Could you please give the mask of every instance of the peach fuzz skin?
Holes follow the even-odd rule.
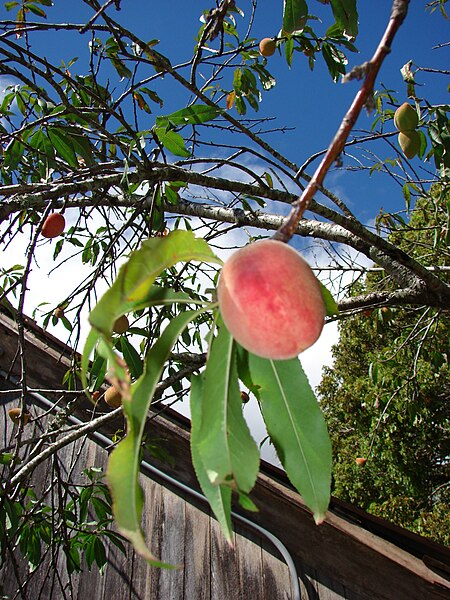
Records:
[[[283,360],[295,357],[315,342],[321,334],[325,316],[325,307],[319,283],[309,266],[294,249],[282,242],[274,240],[263,240],[240,249],[225,262],[220,275],[218,285],[218,298],[219,306],[225,325],[237,342],[250,352],[261,357],[276,360]]]

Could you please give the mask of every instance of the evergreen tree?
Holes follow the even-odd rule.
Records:
[[[333,492],[337,497],[357,504],[364,509],[445,544],[450,543],[450,435],[449,318],[448,311],[430,308],[393,309],[387,305],[371,311],[365,311],[340,323],[340,342],[334,347],[334,366],[325,370],[319,392],[328,423],[333,446],[334,464]],[[392,225],[391,239],[431,267],[448,265],[448,227],[446,207],[450,194],[435,186],[427,198],[421,199],[413,210],[408,224]],[[392,288],[392,279],[372,273],[352,287],[352,295]]]

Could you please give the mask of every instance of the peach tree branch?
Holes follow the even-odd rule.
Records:
[[[336,161],[342,152],[348,137],[355,124],[360,113],[364,106],[371,107],[374,86],[376,78],[384,60],[390,51],[392,43],[398,30],[406,17],[409,0],[394,0],[392,7],[390,19],[383,36],[371,60],[363,65],[355,68],[346,76],[346,80],[364,78],[364,82],[355,97],[325,155],[305,189],[299,198],[293,203],[291,212],[281,227],[273,237],[284,242],[289,241],[295,231],[298,222],[309,207],[315,193],[321,189],[325,177],[332,164]]]

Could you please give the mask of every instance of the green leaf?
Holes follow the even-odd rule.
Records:
[[[204,467],[211,482],[216,485],[226,484],[245,493],[249,493],[255,483],[259,467],[259,450],[250,433],[242,412],[242,402],[238,382],[234,340],[223,325],[212,342],[204,376],[202,408],[202,423],[198,436],[198,449]]]
[[[224,112],[220,107],[204,105],[199,104],[184,108],[166,116],[160,116],[156,118],[156,128],[166,128],[170,126],[199,125],[214,120],[216,117]]]
[[[201,488],[209,503],[219,523],[223,533],[228,542],[232,545],[231,504],[232,489],[227,485],[215,485],[210,481],[202,461],[199,450],[200,432],[203,410],[203,403],[205,399],[203,393],[202,378],[194,375],[191,379],[190,408],[191,412],[191,453],[194,469]]]
[[[338,304],[337,304],[332,295],[326,287],[319,281],[321,289],[322,295],[325,305],[326,311],[326,315],[331,317],[338,314],[339,312]]]
[[[131,541],[136,551],[154,566],[174,568],[173,566],[163,563],[154,557],[146,545],[140,524],[143,501],[142,494],[138,481],[138,477],[140,469],[140,451],[146,418],[154,393],[165,363],[178,337],[189,322],[199,315],[201,311],[185,311],[171,321],[161,336],[153,346],[146,357],[144,374],[132,386],[131,400],[123,399],[123,408],[127,421],[127,435],[112,452],[108,462],[107,477],[113,500],[113,513],[118,527],[122,534]]]
[[[317,524],[323,520],[329,503],[331,479],[331,445],[322,412],[298,359],[282,361],[271,361],[249,354],[249,364],[253,380],[259,387],[261,410],[271,439],[275,446],[279,458],[290,480],[302,496],[306,504],[312,511]]]
[[[46,18],[47,16],[44,10],[34,4],[30,3],[27,3],[26,8],[26,9],[40,17]]]
[[[115,282],[100,300],[90,314],[89,320],[94,328],[109,336],[116,318],[126,313],[155,304],[168,303],[179,301],[187,302],[187,296],[183,294],[177,294],[171,290],[160,289],[154,290],[153,284],[157,276],[165,270],[180,261],[185,262],[192,261],[222,263],[211,250],[205,240],[196,238],[192,232],[177,230],[164,237],[145,240],[137,251],[131,253],[130,258],[121,268]]]
[[[185,144],[183,137],[179,134],[172,130],[169,130],[163,127],[159,127],[155,129],[155,133],[163,146],[173,154],[176,156],[184,157],[188,157],[192,154],[186,149]]]
[[[25,151],[25,145],[19,139],[14,139],[6,148],[4,154],[4,168],[10,171],[15,170],[21,161]]]
[[[352,38],[356,38],[358,34],[358,16],[356,0],[331,0],[331,5],[336,23],[344,34]]]
[[[11,453],[0,453],[0,464],[4,465],[8,465],[9,464],[13,461],[14,457],[15,456]]]
[[[134,347],[124,336],[120,342],[123,355],[125,361],[130,370],[131,377],[136,379],[142,375],[143,370],[143,366],[142,361],[139,354]]]
[[[294,32],[303,30],[307,20],[308,8],[305,0],[284,0],[283,21],[283,32],[287,34],[291,34]]]
[[[78,168],[78,162],[72,141],[65,131],[55,127],[47,128],[47,134],[54,147],[57,154],[72,167]]]

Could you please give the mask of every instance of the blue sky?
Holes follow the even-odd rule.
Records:
[[[270,139],[277,149],[299,165],[313,153],[324,149],[334,134],[357,89],[358,83],[341,84],[332,82],[320,56],[313,73],[309,69],[306,57],[296,52],[292,69],[288,68],[283,57],[277,54],[269,59],[268,66],[277,81],[276,87],[264,95],[258,116],[277,116],[277,125],[296,129],[282,134],[273,134]],[[147,40],[157,38],[161,40],[158,50],[168,56],[173,64],[186,61],[191,57],[201,13],[213,5],[212,0],[188,2],[184,0],[159,1],[155,0],[122,0],[122,11],[116,12],[112,7],[108,10],[112,16]],[[400,74],[400,68],[410,59],[420,66],[446,69],[450,63],[449,47],[433,50],[433,46],[446,41],[448,23],[437,11],[432,14],[425,10],[425,0],[410,2],[408,17],[395,40],[392,52],[384,63],[377,85],[393,90],[400,102],[406,101],[406,89]],[[326,184],[342,193],[360,218],[367,222],[374,218],[380,207],[391,210],[404,208],[400,189],[387,176],[341,172],[337,175],[329,174]],[[361,53],[348,55],[350,67],[370,59],[389,19],[391,0],[381,0],[377,2],[358,2],[360,14],[360,34],[356,43]],[[80,61],[74,65],[73,71],[81,70],[87,56],[88,34],[68,33],[64,35],[65,44],[61,46],[61,36],[54,38],[52,34],[39,34],[39,50],[48,57],[56,57],[67,62],[76,55]],[[282,0],[260,0],[252,34],[257,39],[278,34],[282,16]],[[69,2],[55,0],[54,7],[46,9],[49,22],[84,22],[93,14],[81,0]],[[418,79],[423,85],[418,91],[432,103],[447,103],[449,98],[445,78],[434,74],[420,73]],[[166,114],[183,106],[179,92],[166,77],[164,88],[170,92],[162,112]],[[331,22],[331,9],[316,0],[309,0],[310,11],[324,18],[324,25],[317,24],[317,29],[322,32]],[[358,129],[369,130],[373,120],[364,113],[356,124]],[[373,146],[381,156],[394,156],[392,150],[383,142]],[[2,4],[0,18],[10,18],[15,12],[7,13]],[[237,5],[248,11],[250,2],[242,0]],[[237,17],[238,26],[244,31],[247,21]],[[393,130],[393,125],[388,125],[387,130]],[[352,164],[350,159],[344,165]]]

